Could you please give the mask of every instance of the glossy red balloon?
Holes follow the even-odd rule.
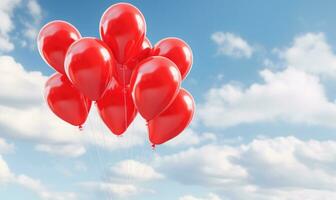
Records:
[[[129,62],[126,64],[130,67],[128,68],[134,69],[139,62],[150,56],[151,50],[152,50],[152,46],[148,38],[145,38],[145,39],[142,44],[135,57],[131,58]]]
[[[146,38],[145,38],[140,49],[136,56],[130,59],[127,63],[123,65],[121,64],[117,64],[117,67],[115,73],[115,77],[118,83],[122,85],[129,85],[131,76],[134,69],[140,61],[141,61],[150,56],[151,49],[152,47],[150,41]]]
[[[83,124],[86,120],[91,106],[91,101],[87,98],[74,87],[70,82],[65,75],[56,73],[50,77],[47,82],[45,86],[45,98],[50,108],[58,117],[67,122],[75,126],[79,126]]]
[[[82,38],[71,45],[67,53],[65,61],[65,69],[68,77],[73,84],[85,95],[91,100],[95,101],[101,98],[106,90],[108,85],[112,79],[113,74],[113,70],[116,66],[116,63],[111,52],[105,43],[97,39],[93,38]]]
[[[188,44],[182,40],[178,38],[165,38],[157,43],[154,47],[152,54],[152,55],[157,56],[163,56],[173,61],[179,69],[181,73],[182,79],[182,81],[186,77],[190,70],[192,65],[193,56],[192,55],[192,51]]]
[[[118,63],[125,64],[130,58],[134,57],[138,50],[141,46],[145,36],[146,30],[146,23],[143,15],[137,8],[130,4],[126,3],[119,3],[113,5],[106,10],[101,19],[100,24],[100,35],[102,39],[111,49]]]
[[[52,21],[44,26],[41,30],[38,36],[38,48],[41,55],[48,64],[57,71],[65,75],[64,64],[65,56],[68,49],[71,44],[82,37],[79,32],[75,27],[68,23],[63,21]]]
[[[125,132],[128,127],[134,119],[137,113],[136,109],[134,105],[129,87],[125,87],[118,85],[114,80],[110,87],[101,99],[97,101],[97,105],[99,113],[102,119],[109,129],[116,135],[120,135]]]
[[[184,129],[188,126],[192,119],[194,114],[195,106],[193,98],[185,89],[181,89],[179,93],[171,105],[164,111],[158,116],[148,122],[149,138],[152,144],[156,145],[164,143],[180,134]]]
[[[133,99],[137,109],[143,118],[150,120],[159,114],[169,106],[176,96],[179,90],[181,81],[181,76],[176,66],[173,62],[166,58],[159,56],[154,56],[146,59],[139,63],[132,75],[130,84],[133,89]]]

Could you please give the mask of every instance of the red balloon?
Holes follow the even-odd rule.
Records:
[[[195,106],[193,98],[185,89],[181,89],[179,93],[171,105],[164,111],[158,116],[148,122],[149,138],[153,145],[161,144],[175,137],[181,133],[189,124],[193,118]]]
[[[45,98],[50,108],[58,117],[67,122],[75,126],[80,126],[86,121],[89,111],[91,107],[91,101],[87,98],[74,87],[70,82],[65,75],[56,73],[50,77],[47,82],[45,86]]]
[[[173,62],[166,58],[159,56],[154,56],[146,59],[139,63],[132,75],[130,84],[133,89],[133,99],[137,109],[143,118],[147,120],[151,120],[160,113],[167,108],[174,99],[178,93],[180,87],[181,81],[181,76],[176,66]]]
[[[119,84],[123,86],[125,86],[129,85],[130,81],[133,71],[134,70],[130,68],[129,65],[116,64],[116,69],[114,73],[114,77],[118,83]]]
[[[146,36],[141,46],[140,52],[139,56],[138,54],[139,59],[144,59],[144,58],[149,56],[150,54],[151,48],[152,50],[152,45],[150,41]]]
[[[115,73],[115,77],[118,83],[125,86],[128,85],[129,85],[131,76],[134,69],[140,61],[150,56],[150,54],[152,46],[150,42],[147,38],[145,38],[139,51],[137,55],[129,60],[126,64],[122,65],[123,64],[117,64],[116,70]]]
[[[114,80],[110,87],[101,99],[97,101],[97,105],[99,113],[102,119],[109,129],[116,135],[120,135],[125,132],[128,127],[134,119],[137,113],[131,96],[131,92],[129,87],[125,87],[118,85]]]
[[[90,99],[94,101],[99,100],[106,90],[108,85],[112,79],[113,71],[116,66],[115,61],[107,45],[103,42],[97,39],[93,38],[82,38],[71,45],[67,53],[65,61],[65,69],[68,77],[73,84],[85,95]]]
[[[152,46],[148,38],[145,38],[145,39],[142,44],[136,55],[137,56],[135,56],[129,60],[126,64],[129,68],[134,69],[138,63],[145,59],[146,58],[150,56],[152,48]]]
[[[82,37],[79,32],[75,27],[68,23],[63,21],[52,21],[44,26],[41,30],[38,36],[38,48],[41,55],[48,64],[57,71],[65,75],[64,64],[65,56],[68,49],[71,44]]]
[[[138,50],[141,46],[145,36],[146,30],[146,23],[143,15],[137,8],[130,4],[126,3],[119,3],[111,6],[106,10],[101,19],[100,24],[100,35],[103,41],[108,44],[112,51],[116,59],[119,63],[124,64],[138,52]]]
[[[178,38],[165,38],[157,43],[154,47],[152,55],[157,56],[163,56],[173,61],[179,69],[181,73],[182,79],[182,81],[186,77],[190,70],[192,65],[193,56],[192,55],[192,51],[188,44],[182,40]]]
[[[152,49],[152,46],[148,38],[145,38],[136,56],[129,61],[131,62],[128,62],[128,66],[129,64],[131,68],[134,69],[139,62],[148,57],[149,57]]]

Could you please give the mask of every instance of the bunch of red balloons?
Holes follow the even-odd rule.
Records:
[[[146,23],[143,15],[137,8],[130,4],[124,3],[118,3],[109,7],[102,16],[100,23],[100,39],[89,37],[82,37],[77,29],[69,23],[62,21],[53,21],[45,25],[41,30],[38,37],[38,47],[41,55],[48,64],[58,72],[50,77],[45,86],[45,98],[50,108],[58,117],[75,126],[81,126],[86,120],[93,101],[95,101],[101,118],[110,130],[117,135],[123,134],[134,119],[138,112],[147,122],[150,140],[153,145],[161,144],[177,136],[187,127],[192,119],[195,107],[193,98],[185,89],[181,88],[181,82],[187,75],[191,68],[192,62],[192,52],[190,48],[183,40],[176,38],[167,38],[160,41],[153,47],[146,36]]]

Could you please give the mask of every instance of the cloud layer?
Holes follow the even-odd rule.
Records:
[[[27,46],[28,43],[30,47],[35,46],[35,40],[38,33],[38,28],[40,25],[42,18],[42,10],[40,6],[36,0],[2,0],[0,3],[0,19],[1,17],[0,26],[0,53],[4,52],[8,52],[12,51],[15,47],[14,40],[22,46]],[[17,26],[23,26],[22,32],[16,31],[15,34],[13,33]],[[24,20],[19,21],[17,17],[23,17]],[[20,14],[18,14],[18,10],[20,10]]]
[[[213,42],[217,45],[217,52],[219,55],[223,55],[230,56],[237,58],[250,58],[254,52],[254,48],[247,43],[244,39],[232,33],[226,32],[216,32],[212,34],[211,38]]]
[[[221,127],[223,128],[244,123],[269,122],[283,122],[301,124],[326,126],[327,127],[335,127],[336,113],[336,105],[334,101],[329,99],[319,76],[322,73],[332,75],[334,68],[334,55],[326,43],[324,35],[320,33],[309,33],[298,37],[294,41],[293,46],[287,48],[282,51],[278,50],[277,53],[281,55],[282,60],[285,64],[285,68],[281,71],[273,71],[269,69],[265,69],[259,72],[262,82],[258,83],[254,83],[246,87],[244,87],[234,84],[224,84],[219,87],[211,88],[207,93],[205,97],[205,101],[199,105],[199,115],[206,126],[213,127]]]
[[[289,137],[283,137],[259,139],[255,139],[249,143],[236,146],[218,145],[208,145],[198,148],[193,148],[175,154],[158,157],[156,161],[156,165],[166,176],[184,184],[199,185],[210,188],[228,199],[296,199],[300,194],[311,195],[310,199],[318,200],[322,197],[332,200],[336,195],[333,189],[336,183],[335,159],[336,153],[336,141],[323,141],[311,140],[303,141],[291,136]],[[186,198],[193,199],[187,196]]]

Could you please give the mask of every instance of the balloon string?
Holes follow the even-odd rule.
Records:
[[[125,72],[125,65],[122,65],[122,70],[123,76],[122,74],[123,78],[122,77],[123,81],[123,91],[122,89],[123,93],[124,109],[124,122],[125,130],[126,132],[127,126],[127,108],[126,91],[126,82],[125,77],[126,79]],[[128,162],[127,163],[127,171],[130,171],[130,166]],[[130,177],[127,177],[128,181],[129,183],[130,181]],[[129,154],[130,155],[131,155],[130,151]]]
[[[92,134],[92,136],[94,139],[94,143],[93,145],[95,149],[96,154],[96,158],[98,158],[99,167],[97,167],[97,170],[100,166],[100,170],[104,170],[105,172],[104,168],[99,150],[97,146],[98,146],[98,142],[96,138],[96,134],[94,133],[93,128],[91,116],[89,116],[88,117],[86,121],[87,122],[86,125],[88,125],[89,129],[89,134]],[[86,102],[84,104],[87,111],[89,112],[91,109],[91,107],[89,108]],[[79,130],[80,131],[84,131],[83,125],[82,124],[78,126]],[[91,159],[96,161],[98,159],[93,159],[94,156],[91,153],[92,158]],[[94,102],[95,106],[97,103],[98,102]],[[89,113],[87,114],[89,115]],[[92,107],[92,104],[91,105]],[[99,141],[99,138],[98,139]]]
[[[104,182],[107,180],[107,175],[108,159],[107,161],[108,156],[106,156],[107,145],[106,144],[105,132],[103,128],[100,123],[100,119],[98,115],[93,115],[92,122],[93,120],[94,125],[97,130],[99,134],[95,134],[94,137],[96,144],[96,149],[99,160],[100,164],[101,162],[101,167],[102,177],[101,177]],[[107,192],[106,197],[107,195],[107,199],[111,199],[111,195],[110,192]],[[94,102],[96,110],[98,107],[97,102]],[[101,140],[103,140],[103,143],[100,143]],[[100,148],[104,149],[104,151],[103,150],[102,152]],[[94,126],[90,127],[93,128],[93,127]],[[103,151],[104,152],[104,156],[103,153]]]

